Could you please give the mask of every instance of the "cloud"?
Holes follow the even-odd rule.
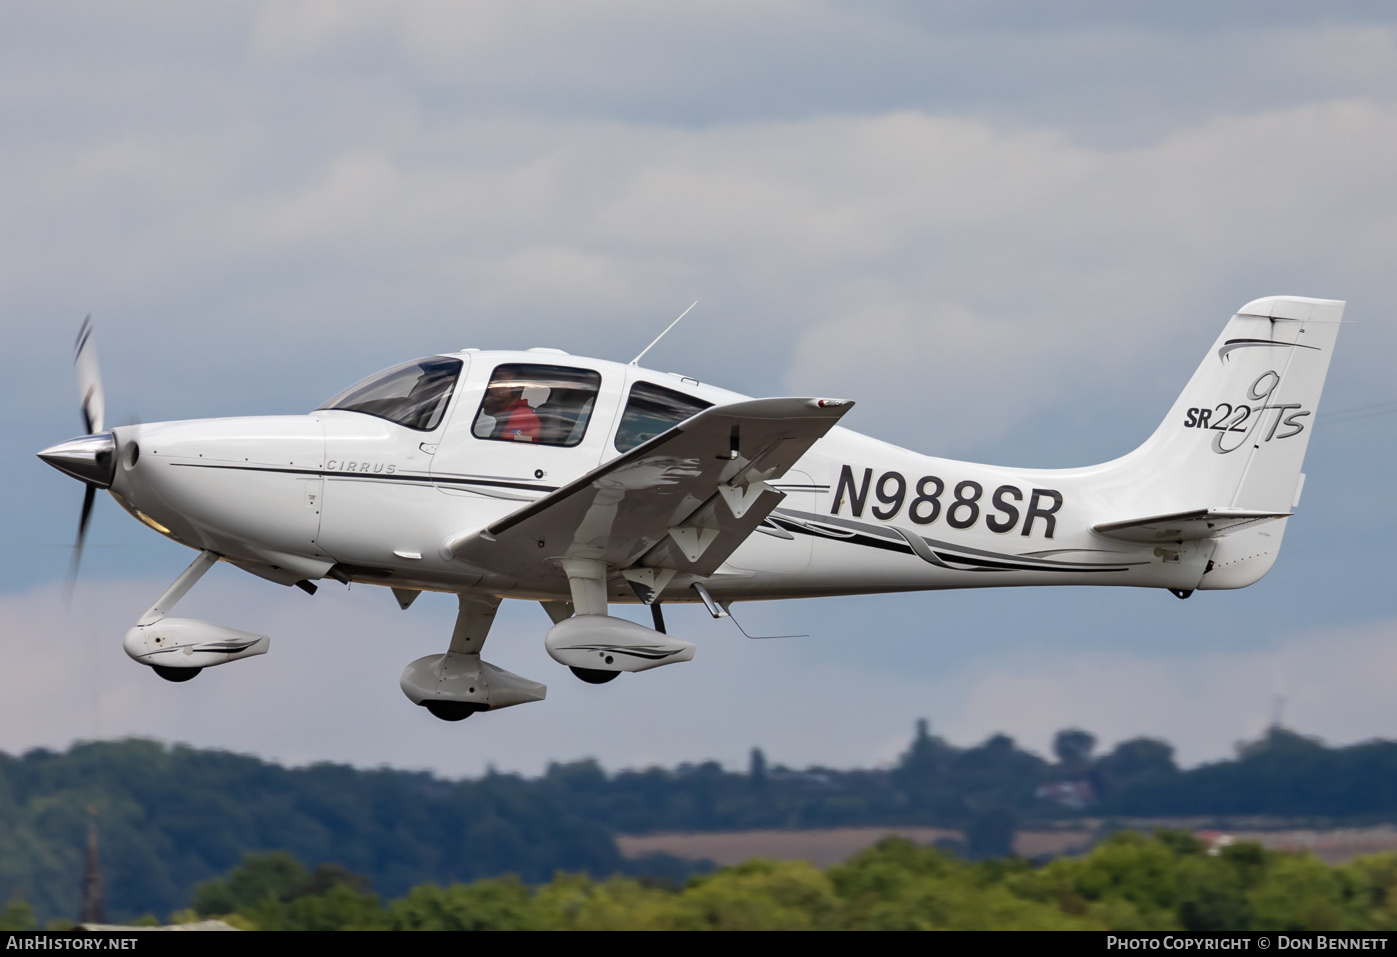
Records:
[[[1254,297],[1285,292],[1351,300],[1326,400],[1356,406],[1388,400],[1397,327],[1380,319],[1394,291],[1389,260],[1397,235],[1397,31],[1385,7],[1176,5],[1154,12],[1085,3],[1044,15],[1032,4],[404,4],[272,2],[200,7],[12,6],[0,31],[0,277],[6,347],[0,406],[12,459],[0,479],[6,502],[7,653],[24,666],[0,711],[19,742],[141,732],[311,761],[315,756],[463,768],[539,766],[549,756],[596,753],[611,763],[712,755],[740,763],[750,744],[767,745],[774,760],[849,763],[895,754],[912,719],[924,711],[966,743],[997,728],[993,708],[1027,695],[1063,723],[1099,719],[1098,732],[1177,733],[1165,690],[1149,719],[1132,724],[1122,697],[1078,719],[1070,707],[1088,681],[1143,681],[1156,658],[1068,656],[1082,672],[999,667],[983,644],[945,664],[946,680],[898,673],[896,651],[804,659],[800,647],[707,643],[695,664],[591,690],[555,678],[551,701],[447,729],[403,704],[394,679],[407,660],[438,648],[450,611],[427,600],[404,617],[376,590],[304,595],[208,587],[212,618],[275,635],[273,655],[211,671],[185,690],[157,683],[119,654],[119,635],[171,575],[162,545],[136,546],[125,516],[99,507],[88,558],[96,618],[67,620],[42,589],[65,568],[78,491],[29,455],[77,428],[68,350],[80,317],[93,310],[113,421],[305,411],[372,370],[439,349],[544,345],[626,361],[695,298],[701,304],[646,360],[743,392],[837,394],[858,400],[849,426],[924,451],[1030,464],[1076,464],[1121,453],[1149,433],[1231,310]],[[1270,613],[1281,625],[1387,617],[1380,574],[1393,519],[1383,509],[1333,510],[1304,553],[1296,536],[1287,564],[1308,569]],[[1387,422],[1380,419],[1317,435],[1305,504],[1386,501]],[[541,616],[527,608],[503,619],[490,653],[524,675],[557,673],[537,647]],[[1187,754],[1216,755],[1253,720],[1215,704],[1217,735],[1177,730]],[[891,599],[847,630],[910,631]],[[1037,628],[1030,605],[1008,603],[1003,627]],[[1178,701],[1205,692],[1177,677]],[[1047,746],[1025,715],[1016,732]],[[974,635],[989,615],[951,623]],[[858,701],[857,718],[821,695]]]
[[[876,404],[876,434],[905,445],[975,452],[1052,404],[1097,393],[1149,390],[1171,398],[1218,328],[1244,299],[1277,292],[1338,298],[1386,284],[1376,250],[1388,247],[1397,218],[1397,194],[1384,167],[1397,158],[1397,111],[1368,102],[1341,102],[1252,117],[1229,118],[1175,134],[1152,147],[1121,151],[1089,150],[1049,137],[995,136],[982,129],[956,162],[899,178],[885,173],[866,192],[901,198],[897,215],[884,214],[885,232],[898,236],[890,263],[829,265],[814,318],[800,334],[786,379],[792,391],[835,391]],[[931,156],[953,127],[933,117],[908,117],[905,152]],[[862,195],[854,205],[871,218],[895,205]],[[849,136],[875,135],[876,124],[850,122]],[[1380,374],[1364,357],[1349,358],[1370,378]],[[1011,170],[1025,170],[1023,181],[1006,190]],[[1247,292],[1233,292],[1241,277],[1252,277]],[[810,192],[825,197],[850,193],[827,188]],[[908,263],[920,253],[921,269]]]
[[[918,308],[906,302],[879,303],[875,299],[852,309],[849,315],[821,324],[801,335],[791,373],[792,391],[854,395],[879,423],[878,432],[904,446],[931,453],[950,447],[983,447],[1043,406],[1052,404],[1064,387],[1059,370],[1042,357],[1057,354],[1062,347],[1049,328],[1028,322],[978,317],[954,303],[929,303]]]
[[[740,389],[774,390],[779,378],[751,373],[786,361],[785,388],[876,398],[887,437],[981,449],[1049,403],[1164,377],[1159,356],[1198,355],[1233,307],[1277,290],[1340,297],[1388,283],[1382,251],[1397,235],[1397,197],[1386,173],[1397,156],[1397,110],[1371,102],[1345,101],[1256,116],[1227,118],[1134,150],[1089,149],[1050,131],[998,132],[987,124],[909,112],[686,130],[583,121],[559,125],[477,118],[472,135],[493,144],[489,151],[387,144],[326,151],[310,176],[266,182],[244,178],[262,149],[230,160],[215,139],[165,144],[126,139],[88,149],[50,177],[84,184],[70,203],[48,190],[8,195],[15,259],[5,278],[20,300],[34,300],[74,261],[98,262],[124,297],[145,289],[226,289],[213,314],[248,331],[357,332],[336,350],[389,338],[384,316],[410,313],[420,338],[444,334],[464,310],[490,328],[567,329],[569,351],[586,351],[587,333],[602,341],[698,299],[706,303],[696,357],[708,368],[737,364]],[[911,392],[889,393],[888,365],[960,398],[955,423],[920,415]],[[147,340],[187,312],[138,326]],[[37,240],[53,252],[44,263],[19,250]],[[1178,388],[1189,362],[1172,367],[1168,393]],[[255,338],[231,345],[251,361]]]
[[[1054,730],[1075,725],[1099,734],[1103,747],[1136,735],[1171,740],[1182,763],[1190,764],[1227,757],[1236,741],[1255,739],[1275,717],[1279,695],[1284,725],[1335,744],[1347,744],[1376,737],[1397,738],[1397,716],[1390,707],[1392,688],[1397,685],[1397,618],[1354,627],[1317,631],[1278,640],[1272,647],[1241,653],[1140,656],[1123,653],[1083,652],[1055,662],[1036,661],[1032,668],[1005,664],[969,681],[957,716],[941,723],[942,731],[957,740],[975,740],[1000,729],[1015,736],[1024,744],[1048,755]]]
[[[8,662],[0,684],[0,749],[15,753],[37,746],[61,748],[73,740],[137,735],[256,754],[293,764],[330,760],[365,766],[429,767],[450,775],[479,774],[488,766],[537,774],[550,761],[595,756],[611,769],[711,759],[740,768],[753,745],[787,765],[867,766],[892,761],[905,748],[914,717],[933,716],[935,730],[963,747],[1003,731],[1046,756],[1055,730],[1075,725],[1096,732],[1104,746],[1139,734],[1171,740],[1185,764],[1225,757],[1239,739],[1254,737],[1272,717],[1276,691],[1284,695],[1286,724],[1338,744],[1397,732],[1389,697],[1397,676],[1397,619],[1277,638],[1267,646],[1236,653],[1111,652],[1070,644],[1048,653],[1026,649],[945,657],[940,666],[867,667],[901,646],[870,647],[851,661],[842,639],[747,642],[726,622],[713,622],[698,608],[671,606],[671,629],[700,644],[696,660],[592,687],[576,680],[542,652],[547,619],[532,603],[507,601],[484,651],[488,661],[549,685],[548,699],[449,725],[403,699],[396,678],[410,660],[445,650],[455,609],[449,596],[426,595],[407,613],[400,612],[384,588],[324,586],[315,598],[266,584],[221,565],[186,598],[177,613],[272,635],[270,654],[213,668],[184,684],[165,683],[120,651],[120,637],[164,584],[153,579],[81,585],[71,613],[63,613],[57,588],[45,587],[0,598],[0,639]],[[775,607],[743,613],[747,625],[768,624]],[[966,626],[944,617],[938,625],[954,634]],[[840,626],[824,618],[825,633]]]
[[[180,92],[144,111],[148,82],[105,84],[98,64],[89,81],[119,102],[123,123],[77,121],[66,138],[27,128],[5,146],[0,281],[19,316],[71,297],[73,312],[116,313],[133,366],[160,349],[182,350],[141,387],[169,394],[135,404],[187,416],[174,399],[215,388],[240,389],[246,373],[212,377],[186,357],[217,342],[221,363],[265,363],[269,336],[286,346],[269,360],[303,367],[306,348],[359,372],[420,350],[456,347],[464,320],[490,333],[480,346],[507,346],[504,329],[576,351],[630,356],[665,317],[700,299],[686,360],[700,376],[746,391],[845,392],[886,439],[977,455],[1051,405],[1101,402],[1130,386],[1162,407],[1232,307],[1277,290],[1380,301],[1390,283],[1382,251],[1397,237],[1397,206],[1388,174],[1397,146],[1392,97],[1295,97],[1279,108],[1205,115],[1131,148],[1095,145],[1042,118],[1005,122],[991,111],[919,105],[802,109],[755,117],[736,108],[699,124],[601,110],[557,116],[489,86],[444,108],[437,101],[477,81],[423,78],[420,61],[466,61],[477,47],[502,60],[527,58],[534,16],[507,5],[259,5],[249,32],[225,40],[250,61],[185,63],[172,47],[150,68]],[[549,42],[582,47],[609,24],[679,37],[700,18],[618,3],[581,15],[563,5],[544,18]],[[1388,28],[1361,23],[1328,27],[1314,42],[1372,78],[1396,62]],[[820,6],[791,42],[834,44],[834,26],[857,23],[869,51],[905,18],[835,4]],[[777,32],[792,12],[782,6],[720,8],[701,35],[757,61],[735,38],[744,23]],[[886,371],[933,384],[937,395],[960,397],[954,421],[919,412],[915,392],[895,392]],[[1297,60],[1301,30],[1284,25],[1257,30],[1247,63],[1276,46]],[[1043,53],[1090,40],[1090,29],[1011,34]],[[562,61],[548,77],[556,89],[595,82]],[[650,61],[635,43],[613,58],[638,71]],[[328,373],[308,394],[328,394],[345,383]],[[925,24],[907,42],[948,41]],[[364,47],[377,59],[320,60]],[[829,361],[836,351],[860,358],[857,369]],[[43,330],[17,322],[20,346]],[[1146,32],[1154,43],[1182,42],[1167,30]],[[1364,360],[1367,381],[1380,380],[1376,360]],[[232,325],[246,333],[230,343],[220,333]],[[1060,70],[1040,84],[1070,83]],[[974,42],[991,42],[978,20]]]
[[[447,596],[425,594],[407,614],[399,611],[385,588],[325,586],[313,599],[218,566],[182,603],[176,613],[271,635],[270,653],[206,670],[188,683],[169,684],[123,655],[120,638],[164,583],[145,579],[81,585],[71,613],[63,612],[58,589],[47,586],[0,599],[0,645],[6,649],[7,666],[0,678],[0,749],[14,753],[38,746],[61,748],[74,740],[135,735],[260,755],[296,765],[327,759],[364,766],[427,767],[448,775],[481,774],[488,766],[539,774],[549,761],[596,757],[612,768],[712,759],[743,767],[749,747],[763,745],[776,761],[856,766],[884,758],[911,729],[905,703],[881,682],[881,696],[837,663],[805,662],[799,645],[746,641],[727,623],[713,623],[699,608],[673,608],[670,625],[701,644],[697,661],[622,678],[603,687],[583,684],[546,656],[541,643],[549,621],[532,602],[506,602],[485,649],[486,660],[548,685],[548,699],[455,723],[438,721],[403,698],[396,681],[404,666],[421,656],[446,650],[456,604]],[[837,699],[864,701],[856,716],[829,703]]]

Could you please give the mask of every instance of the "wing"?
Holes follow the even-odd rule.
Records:
[[[560,559],[598,559],[620,570],[637,585],[657,593],[676,572],[708,577],[741,543],[785,496],[765,483],[780,477],[854,405],[850,401],[806,398],[764,398],[711,407],[554,492],[483,528],[452,537],[443,546],[453,557],[523,582],[562,576]]]
[[[1126,541],[1141,542],[1190,541],[1218,537],[1246,526],[1287,517],[1291,514],[1234,508],[1195,509],[1196,510],[1095,525],[1093,530],[1104,536]]]

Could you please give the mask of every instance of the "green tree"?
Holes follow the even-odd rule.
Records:
[[[537,929],[566,930],[665,930],[675,928],[679,891],[653,886],[630,878],[614,877],[604,882],[596,882],[583,875],[558,874],[552,883],[539,888],[535,900],[538,917]]]
[[[218,878],[195,885],[192,907],[201,917],[218,916],[240,911],[269,899],[279,901],[290,900],[294,890],[309,883],[309,874],[301,863],[290,853],[283,851],[275,851],[265,854],[245,854],[241,864],[230,871],[226,878]]]
[[[1362,905],[1350,895],[1342,874],[1316,858],[1307,855],[1279,854],[1249,896],[1255,911],[1255,929],[1282,931],[1314,931],[1359,929],[1362,922]]]
[[[1017,823],[1015,815],[1005,807],[991,807],[975,815],[966,830],[968,856],[978,859],[1007,857],[1013,854],[1013,841]]]
[[[22,898],[16,897],[11,899],[0,913],[0,931],[25,931],[38,929],[38,920],[33,908]]]
[[[774,861],[757,859],[693,880],[677,898],[672,929],[693,930],[811,930],[829,927],[838,903],[833,887],[825,874],[805,861]]]
[[[1054,753],[1058,759],[1062,772],[1069,775],[1078,775],[1086,772],[1090,768],[1091,756],[1097,742],[1096,737],[1088,732],[1078,728],[1062,729],[1055,735],[1053,745]]]
[[[1007,878],[1028,868],[1023,862],[974,866],[952,859],[932,848],[920,848],[902,839],[888,839],[852,858],[847,864],[830,869],[828,875],[843,904],[839,916],[839,926],[855,930],[1099,929],[1103,926],[1078,912],[1065,911],[1050,894],[1017,893]]]
[[[393,927],[391,915],[380,906],[377,896],[342,884],[332,886],[321,894],[304,894],[287,901],[268,897],[240,911],[234,923],[247,929],[313,931],[387,930]]]
[[[1338,868],[1350,898],[1350,907],[1367,930],[1397,930],[1397,853],[1382,853],[1358,858]]]
[[[428,931],[509,930],[539,929],[539,914],[530,890],[516,877],[483,880],[468,884],[454,884],[444,888],[427,884],[414,887],[405,898],[393,902],[389,907],[393,929]]]
[[[368,880],[336,864],[323,864],[310,873],[296,858],[283,850],[264,854],[248,854],[226,877],[202,883],[195,889],[193,909],[201,917],[236,915],[235,923],[249,929],[276,930],[327,930],[386,929],[392,925],[388,913],[381,908],[377,896],[368,891]]]

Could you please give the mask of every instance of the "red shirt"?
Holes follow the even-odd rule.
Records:
[[[517,441],[535,441],[541,428],[541,423],[537,415],[523,398],[519,398],[503,410],[500,417],[504,423],[498,434],[500,438]]]

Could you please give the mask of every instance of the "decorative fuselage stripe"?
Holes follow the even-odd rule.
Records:
[[[647,660],[657,660],[674,655],[678,650],[666,650],[628,646],[590,644],[586,645],[575,645],[557,649],[561,651],[596,651],[639,658]]]
[[[363,473],[323,469],[219,464],[188,462],[173,462],[173,466],[313,476],[350,480],[416,485],[447,485],[467,487],[474,486],[497,488],[507,488],[548,493],[555,491],[557,487],[509,480],[395,472],[391,473]]]
[[[1010,571],[1033,571],[1069,573],[1123,572],[1136,565],[1148,565],[1148,561],[1076,562],[1001,553],[929,539],[900,528],[873,525],[833,516],[816,515],[777,508],[767,520],[787,532],[917,556],[931,564],[953,570],[979,572]]]
[[[873,525],[836,516],[827,516],[778,508],[763,522],[786,532],[916,556],[931,564],[953,570],[976,572],[1013,571],[1036,571],[1065,573],[1123,572],[1132,566],[1147,565],[1149,561],[1073,562],[994,552],[926,538],[899,528]],[[557,491],[557,487],[500,479],[435,476],[418,473],[355,473],[324,469],[187,462],[173,462],[173,466],[308,476],[394,484],[518,489],[548,494]],[[785,486],[789,489],[829,490],[827,486]]]
[[[160,648],[141,657],[148,657],[190,650],[203,653],[225,653],[232,654],[240,652],[256,644],[260,638],[248,641],[230,641],[210,642],[201,644],[195,643],[188,643]]]

